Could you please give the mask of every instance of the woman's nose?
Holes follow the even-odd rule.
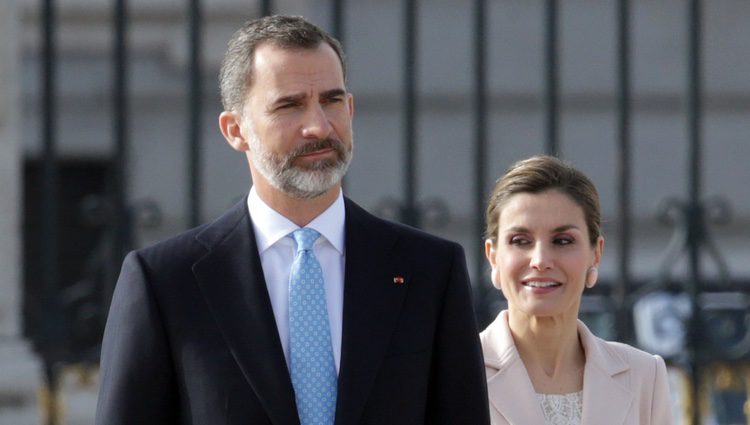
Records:
[[[546,270],[552,268],[553,260],[548,248],[547,248],[542,244],[537,244],[534,248],[531,253],[530,266],[535,269],[540,270]]]

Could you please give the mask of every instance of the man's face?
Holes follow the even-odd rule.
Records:
[[[346,92],[341,64],[333,49],[325,43],[321,43],[316,49],[285,49],[266,44],[257,47],[254,57],[254,79],[241,115],[241,131],[249,147],[250,166],[254,171],[254,178],[262,177],[276,189],[296,198],[315,198],[339,184],[346,171],[352,157],[352,127],[353,103],[352,96]]]

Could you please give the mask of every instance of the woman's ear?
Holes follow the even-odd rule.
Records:
[[[491,239],[486,239],[485,244],[485,255],[491,267],[491,273],[490,275],[493,286],[501,290],[501,286],[499,278],[497,271],[497,254],[496,249]]]
[[[604,244],[604,238],[601,236],[599,236],[596,242],[594,249],[594,264],[588,270],[586,274],[586,279],[585,284],[587,288],[591,288],[595,285],[598,280],[598,267],[600,263],[603,254]]]
[[[494,270],[495,267],[495,250],[494,245],[491,239],[490,240],[489,238],[485,240],[485,255],[490,265]]]
[[[598,267],[601,261],[603,254],[604,249],[605,241],[603,236],[599,236],[597,239],[595,249],[595,263],[594,265]]]
[[[595,266],[593,266],[588,269],[586,276],[586,280],[585,285],[588,289],[594,287],[598,279],[598,268]]]

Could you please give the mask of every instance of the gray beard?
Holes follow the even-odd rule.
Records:
[[[290,196],[302,199],[311,199],[320,196],[340,182],[346,173],[352,157],[352,149],[347,149],[339,140],[329,139],[311,142],[293,151],[282,157],[275,155],[264,148],[255,134],[252,134],[250,142],[251,152],[251,159],[256,169],[272,186]],[[294,161],[298,156],[328,147],[335,149],[337,154],[335,158],[316,161],[307,167],[294,166]]]

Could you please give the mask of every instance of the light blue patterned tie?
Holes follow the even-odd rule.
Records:
[[[291,362],[291,373],[301,425],[332,425],[334,421],[337,392],[337,379],[332,348],[323,277],[320,264],[312,250],[312,245],[320,236],[317,231],[307,228],[295,230],[291,235],[297,243],[297,249],[291,271],[289,289],[289,323]]]

